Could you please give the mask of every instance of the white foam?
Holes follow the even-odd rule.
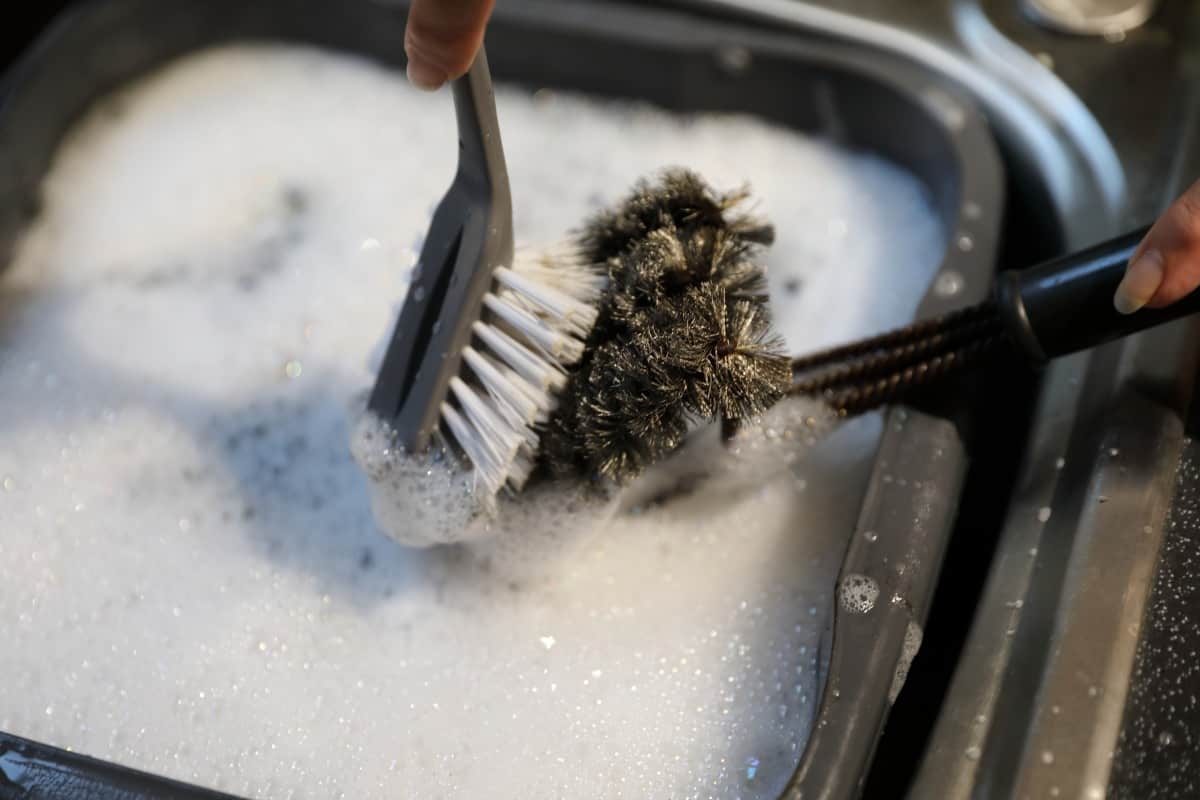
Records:
[[[897,664],[889,690],[889,703],[894,704],[907,679],[912,663],[920,649],[923,638],[923,629],[917,622],[910,620],[906,628],[900,657]]]
[[[879,587],[877,582],[869,576],[853,573],[844,577],[840,586],[839,595],[842,607],[848,612],[858,614],[865,614],[871,612],[874,608],[879,595]]]
[[[742,460],[721,461],[703,437],[662,468],[617,503],[534,488],[501,516],[512,526],[473,546],[414,552],[377,532],[364,477],[347,451],[347,411],[370,382],[431,208],[451,177],[454,133],[448,97],[410,92],[402,78],[358,61],[295,49],[233,48],[187,59],[97,109],[74,132],[47,179],[45,210],[0,286],[0,617],[8,622],[0,655],[0,729],[253,797],[604,797],[774,797],[797,764],[816,700],[815,656],[879,427],[874,417],[840,429],[808,452],[812,410],[790,405],[735,444]],[[522,240],[550,241],[650,170],[678,162],[727,187],[749,179],[781,231],[771,260],[781,326],[798,350],[905,321],[934,268],[941,240],[911,178],[885,165],[740,117],[680,118],[649,109],[501,90],[498,95]],[[406,504],[411,521],[468,531],[457,471],[444,463],[433,505]],[[781,288],[795,273],[808,281],[798,295]],[[844,236],[830,234],[832,222],[854,220]]]

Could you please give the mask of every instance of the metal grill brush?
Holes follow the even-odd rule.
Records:
[[[1034,365],[1097,346],[1200,311],[1200,291],[1163,309],[1145,309],[1129,315],[1120,314],[1112,302],[1129,260],[1149,229],[1145,228],[1025,270],[1004,271],[997,276],[990,299],[960,311],[792,361],[793,381],[790,393],[819,397],[842,415],[858,414],[902,399],[910,392],[987,362],[1007,349],[1019,352]]]

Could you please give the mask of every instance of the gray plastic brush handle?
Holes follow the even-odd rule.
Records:
[[[1114,294],[1123,277],[1128,263],[1148,231],[1148,227],[1025,270],[1003,272],[998,276],[994,299],[1009,334],[1035,363],[1081,351],[1193,314],[1200,311],[1200,290],[1171,305],[1158,309],[1144,308],[1132,314],[1121,314],[1114,306]]]
[[[454,81],[452,85],[459,140],[459,171],[480,178],[491,188],[494,213],[511,218],[511,202],[508,173],[503,149],[491,75],[485,49],[481,47],[471,67],[463,77]]]
[[[460,372],[463,352],[472,339],[472,325],[482,317],[484,296],[492,289],[496,268],[511,265],[513,256],[512,213],[510,190],[491,78],[486,52],[481,48],[469,72],[453,84],[459,141],[459,164],[454,189],[444,203],[461,202],[462,235],[455,262],[446,266],[454,271],[438,317],[438,325],[429,339],[425,360],[396,424],[402,442],[410,452],[423,452],[439,425],[441,403],[448,397],[450,381]]]

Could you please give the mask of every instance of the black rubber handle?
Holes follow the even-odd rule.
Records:
[[[1099,346],[1113,340],[1187,316],[1200,310],[1200,290],[1163,309],[1143,309],[1128,315],[1118,313],[1112,301],[1130,259],[1148,231],[1148,227],[1025,270],[1004,272],[998,276],[994,299],[1010,335],[1036,363]]]

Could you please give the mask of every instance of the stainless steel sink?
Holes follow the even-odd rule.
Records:
[[[1153,797],[1156,790],[1153,770],[1122,767],[1123,753],[1138,761],[1155,736],[1154,652],[1143,635],[1155,627],[1148,611],[1168,524],[1190,401],[1200,330],[1190,320],[1057,363],[1035,378],[1010,364],[959,400],[927,398],[910,412],[895,408],[881,457],[932,470],[904,448],[954,453],[955,465],[937,474],[947,495],[921,504],[903,539],[909,561],[922,572],[904,611],[842,628],[841,648],[862,647],[864,666],[852,676],[831,672],[813,742],[787,796],[796,800],[851,798]],[[1143,25],[1131,14],[1091,35],[1068,34],[1023,0],[661,0],[655,3],[692,16],[735,22],[738,30],[798,34],[880,53],[939,77],[951,93],[924,96],[949,131],[960,125],[972,137],[978,122],[954,92],[981,108],[1003,158],[1007,201],[996,265],[1017,266],[1104,238],[1149,220],[1200,173],[1200,3],[1164,0]],[[905,526],[896,513],[914,498],[883,487],[879,471],[863,505],[863,524]],[[906,620],[926,622],[921,646],[905,680],[894,677]],[[972,269],[958,300],[983,296],[991,270]],[[882,557],[854,538],[845,569]],[[727,68],[712,80],[742,102]],[[851,686],[865,697],[838,699],[840,685]],[[934,313],[944,301],[931,296],[922,313]],[[972,464],[963,477],[958,463],[963,452]],[[581,77],[564,67],[563,82]],[[533,67],[514,59],[513,72]],[[796,109],[798,119],[820,111]]]
[[[910,798],[1105,797],[1183,797],[1200,790],[1182,778],[1161,782],[1145,754],[1185,738],[1194,744],[1198,718],[1155,705],[1156,649],[1143,641],[1148,630],[1170,628],[1148,606],[1165,537],[1196,364],[1197,325],[1187,321],[1055,364],[1043,374],[1034,419],[1006,518],[994,541],[961,542],[979,532],[959,524],[931,616],[931,632],[942,618],[969,617],[962,648],[947,658],[929,648],[958,648],[950,630],[941,641],[928,636],[880,744],[865,796],[896,797],[902,785]],[[1002,143],[1013,194],[1045,201],[1036,224],[1005,224],[1005,246],[1016,252],[1041,236],[1056,249],[1080,246],[1149,220],[1200,174],[1200,6],[1189,2],[1162,3],[1146,24],[1098,30],[1098,36],[1068,36],[1016,0],[910,3],[857,0],[805,4],[787,0],[746,0],[739,9],[767,24],[817,28],[904,53],[953,76],[980,101]],[[946,685],[922,681],[923,669],[938,661],[954,664]],[[964,563],[986,580],[980,592],[952,575]],[[1155,715],[1171,717],[1174,735],[1156,741]],[[976,470],[987,470],[988,452],[972,452]],[[1137,757],[1138,769],[1122,762]]]

